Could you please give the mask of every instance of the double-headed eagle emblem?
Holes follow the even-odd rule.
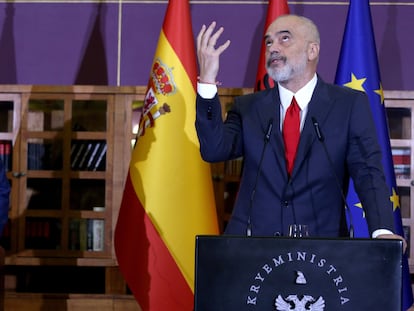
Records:
[[[280,294],[275,300],[276,310],[281,311],[323,311],[325,307],[325,301],[321,296],[317,300],[313,297],[308,295],[304,295],[301,299],[296,295],[290,295],[284,299]]]

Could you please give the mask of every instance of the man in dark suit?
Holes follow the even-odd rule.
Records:
[[[267,73],[278,83],[274,88],[237,98],[223,123],[216,81],[219,68],[219,56],[231,45],[229,40],[216,48],[216,44],[223,31],[222,27],[215,31],[216,23],[202,27],[197,38],[197,50],[200,69],[197,100],[196,127],[203,159],[210,162],[223,161],[243,156],[244,164],[239,191],[232,216],[225,233],[241,235],[251,234],[262,236],[287,235],[289,224],[307,224],[310,236],[335,237],[348,235],[343,197],[338,185],[346,192],[350,176],[352,178],[366,214],[369,230],[373,238],[403,238],[394,234],[392,208],[381,162],[381,154],[367,96],[362,92],[326,83],[316,73],[319,58],[320,42],[318,29],[310,19],[293,15],[286,15],[278,18],[268,28],[265,36]],[[292,113],[288,111],[294,97],[297,112],[293,118],[294,127],[285,124]],[[285,136],[292,132],[298,132],[298,143],[292,143],[296,138]]]

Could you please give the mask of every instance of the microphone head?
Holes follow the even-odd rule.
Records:
[[[273,118],[269,119],[269,121],[265,137],[265,142],[267,142],[270,138],[271,133],[273,128]]]
[[[318,138],[318,141],[319,139],[322,143],[324,141],[324,137],[320,129],[319,124],[315,117],[311,117],[312,122],[314,126],[315,131]]]

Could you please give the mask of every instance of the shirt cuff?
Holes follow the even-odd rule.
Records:
[[[375,230],[372,234],[372,238],[376,238],[380,235],[385,234],[395,234],[391,231],[386,229],[377,229],[379,230]]]
[[[198,82],[197,85],[197,91],[200,96],[204,99],[210,99],[214,98],[218,91],[217,86],[214,84],[202,83]]]

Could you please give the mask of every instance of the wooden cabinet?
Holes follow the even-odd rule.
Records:
[[[385,91],[385,105],[387,113],[389,127],[390,139],[393,157],[396,180],[400,202],[400,206],[404,231],[408,244],[408,250],[410,271],[414,271],[414,184],[414,138],[413,134],[414,126],[414,91]]]
[[[131,143],[129,139],[132,125],[132,108],[134,102],[143,100],[145,87],[31,86],[1,85],[0,90],[0,155],[8,168],[7,175],[12,187],[8,224],[1,238],[1,244],[6,250],[6,273],[14,277],[15,286],[24,292],[37,287],[49,292],[56,291],[60,284],[44,284],[48,278],[39,273],[39,267],[51,267],[52,274],[61,274],[67,276],[69,285],[71,275],[80,277],[79,284],[84,282],[100,288],[99,292],[121,294],[126,293],[126,287],[119,275],[112,241],[130,157]],[[101,284],[89,283],[91,277],[102,280]],[[59,288],[70,291],[72,287],[64,285]],[[28,279],[38,283],[29,284]],[[79,268],[76,272],[69,267]],[[75,283],[72,291],[77,291]]]

